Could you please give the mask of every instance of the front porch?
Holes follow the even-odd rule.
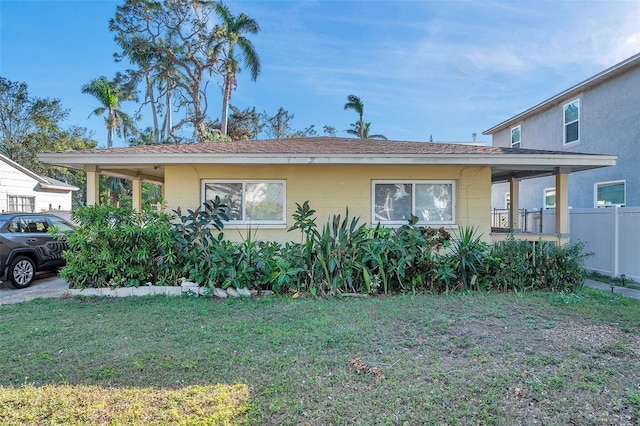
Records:
[[[540,217],[533,217],[540,221],[539,226],[533,227],[524,226],[520,222],[521,218],[519,197],[520,185],[520,179],[514,176],[509,179],[509,186],[511,198],[507,216],[507,223],[492,224],[490,238],[491,243],[503,241],[511,237],[522,240],[533,241],[552,241],[559,245],[566,244],[569,240],[569,225],[568,186],[568,173],[560,168],[555,171],[556,205],[553,232],[549,232],[546,228],[552,227],[542,227],[542,218],[543,212],[539,212]],[[525,221],[527,217],[525,213]],[[491,183],[498,183],[494,181]]]

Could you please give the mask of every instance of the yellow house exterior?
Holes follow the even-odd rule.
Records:
[[[250,229],[258,239],[284,242],[299,239],[298,233],[288,233],[296,206],[307,201],[316,212],[316,224],[321,228],[334,213],[344,215],[347,207],[350,217],[360,217],[360,224],[398,226],[407,222],[409,213],[416,215],[424,226],[454,228],[474,225],[488,240],[498,240],[505,235],[491,235],[491,184],[509,181],[512,191],[512,209],[517,213],[519,181],[534,177],[555,175],[557,196],[556,233],[543,238],[562,242],[568,239],[567,177],[569,173],[615,165],[615,156],[440,143],[366,140],[324,137],[295,139],[142,146],[41,154],[40,159],[47,163],[84,170],[87,174],[87,204],[97,203],[99,174],[130,178],[133,182],[133,207],[141,209],[141,182],[146,181],[162,184],[167,210],[194,209],[216,195],[227,197],[234,212],[232,220],[225,225],[225,236],[236,240],[243,238]]]
[[[286,185],[286,225],[250,225],[258,239],[284,242],[299,238],[298,234],[287,233],[287,229],[293,225],[292,215],[296,209],[296,205],[308,201],[311,207],[316,210],[317,225],[321,226],[336,213],[344,216],[347,206],[351,217],[360,217],[360,222],[375,226],[377,222],[372,216],[372,186],[374,181],[396,181],[401,182],[424,181],[455,181],[455,223],[435,226],[456,227],[460,225],[476,225],[484,235],[489,235],[491,219],[490,197],[491,193],[491,169],[487,167],[401,165],[210,165],[179,166],[165,167],[165,195],[168,209],[174,210],[179,207],[183,210],[199,206],[204,200],[201,187],[203,181],[212,180],[250,181],[261,180],[285,181]],[[231,229],[239,229],[243,235],[249,226],[235,226],[227,224],[225,234],[231,239],[237,239],[241,235]]]

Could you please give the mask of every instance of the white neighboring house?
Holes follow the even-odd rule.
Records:
[[[38,175],[5,156],[0,154],[0,212],[35,212],[54,211],[69,212],[72,208],[72,192],[79,190],[79,188],[57,180]]]

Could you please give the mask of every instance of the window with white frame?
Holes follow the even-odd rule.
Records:
[[[521,146],[521,126],[519,125],[511,129],[511,147],[514,148],[520,148]]]
[[[556,192],[555,188],[545,188],[544,191],[544,207],[548,209],[554,209],[556,206]]]
[[[35,197],[27,196],[22,196],[8,195],[8,212],[35,212]]]
[[[510,192],[506,192],[505,195],[505,207],[506,209],[510,209],[511,203],[511,199]]]
[[[373,198],[372,223],[379,223],[392,225],[399,224],[406,224],[412,215],[417,216],[420,224],[455,224],[455,181],[372,181]]]
[[[565,105],[563,109],[564,123],[564,143],[567,144],[579,141],[579,136],[580,101],[575,99],[574,101]]]
[[[214,200],[217,195],[226,206],[230,224],[240,225],[245,224],[285,224],[286,195],[286,188],[285,181],[259,180],[204,180],[202,193],[203,201]]]
[[[626,206],[626,194],[625,181],[612,181],[610,182],[601,182],[595,184],[595,191],[596,207]]]

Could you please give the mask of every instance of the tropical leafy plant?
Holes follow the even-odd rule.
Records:
[[[106,206],[95,205],[79,207],[73,214],[74,221],[79,224],[73,233],[66,235],[69,250],[64,253],[67,264],[59,273],[68,282],[72,288],[138,286],[151,282],[160,285],[175,285],[180,272],[178,249],[170,215],[149,211],[139,213],[132,210]]]
[[[215,270],[220,262],[216,257],[222,255],[224,260],[228,260],[226,250],[221,246],[224,236],[222,232],[224,225],[223,221],[227,221],[228,217],[226,211],[227,207],[218,196],[213,200],[208,200],[195,210],[187,210],[187,215],[182,215],[181,208],[175,211],[181,222],[174,226],[177,233],[177,242],[180,248],[180,260],[184,266],[184,271],[188,278],[202,285],[208,285],[215,276]],[[219,231],[217,236],[213,234],[212,229]]]
[[[357,292],[362,289],[358,287],[365,281],[360,279],[363,269],[360,246],[366,240],[366,226],[357,224],[360,220],[356,217],[349,219],[348,207],[343,220],[339,214],[332,217],[324,226],[322,231],[317,237],[317,246],[316,255],[323,272],[323,283],[327,286],[320,288],[322,293],[333,295],[344,292]]]
[[[315,245],[319,238],[319,234],[317,230],[317,226],[315,222],[316,218],[314,216],[316,211],[309,206],[309,202],[305,201],[302,205],[296,203],[297,208],[293,215],[294,225],[289,228],[288,231],[300,230],[299,257],[302,263],[302,267],[306,268],[307,274],[307,285],[314,286],[314,273],[316,266]]]
[[[453,260],[453,265],[462,286],[463,290],[475,289],[475,284],[482,270],[484,260],[488,253],[489,247],[487,243],[482,240],[482,235],[478,235],[477,228],[471,227],[461,227],[454,236],[453,240],[451,256]]]

